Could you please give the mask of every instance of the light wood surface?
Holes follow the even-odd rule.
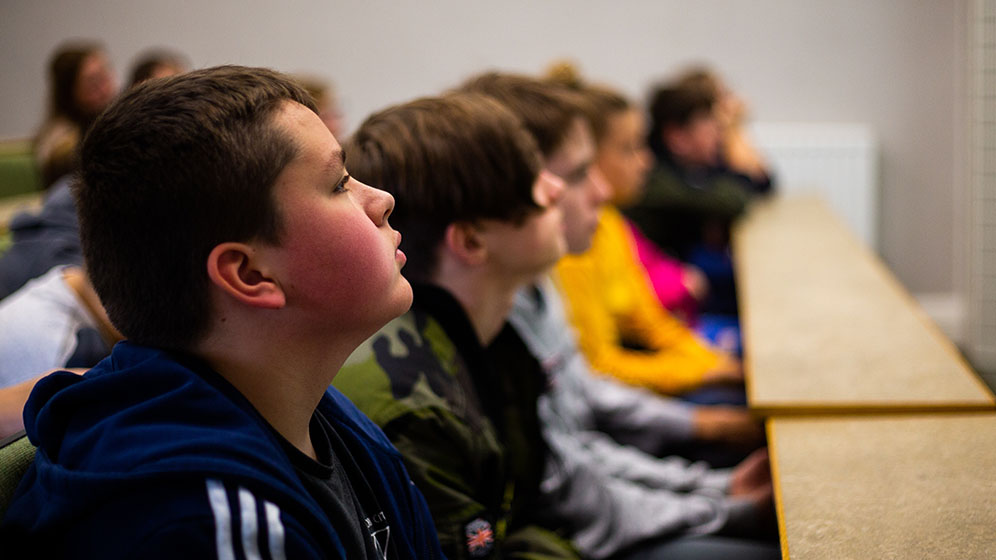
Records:
[[[996,559],[996,413],[957,414],[852,416],[831,418],[776,418],[768,420],[769,450],[771,454],[784,560],[949,559]]]
[[[735,228],[733,241],[745,352],[744,361],[750,406],[758,415],[981,410],[994,409],[994,397],[956,350],[887,269],[818,198],[777,198],[757,204]]]

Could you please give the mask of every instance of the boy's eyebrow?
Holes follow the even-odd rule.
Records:
[[[344,172],[346,156],[344,149],[338,148],[331,153],[326,165],[326,168],[330,174],[334,174],[337,172]]]

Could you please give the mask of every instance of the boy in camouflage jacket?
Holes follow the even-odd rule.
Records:
[[[539,366],[506,321],[517,290],[548,268],[566,251],[559,202],[564,184],[543,170],[535,140],[506,108],[481,94],[457,93],[391,108],[367,118],[346,148],[354,176],[364,180],[378,179],[398,200],[391,220],[404,233],[402,248],[411,255],[405,274],[416,288],[412,311],[388,324],[356,351],[334,383],[380,426],[403,455],[412,478],[426,496],[445,552],[451,558],[578,558],[574,548],[536,515],[546,452],[537,421],[536,402],[545,382]]]

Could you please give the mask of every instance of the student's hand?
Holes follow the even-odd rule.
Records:
[[[767,449],[763,448],[754,452],[741,462],[733,471],[729,492],[729,496],[743,498],[752,502],[762,512],[770,509],[773,505],[773,487],[770,472],[770,463]]]
[[[693,298],[698,302],[704,301],[709,291],[709,285],[708,280],[704,273],[697,266],[685,264],[681,268],[681,283]]]
[[[702,441],[719,442],[731,444],[749,449],[760,444],[763,438],[763,432],[760,422],[753,418],[747,410],[739,407],[725,406],[696,406],[693,415],[693,427],[695,438]]]
[[[704,377],[704,381],[709,384],[738,384],[743,382],[743,372],[740,360],[730,355],[724,354],[716,367],[706,373]]]

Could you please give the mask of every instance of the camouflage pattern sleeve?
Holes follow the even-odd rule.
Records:
[[[399,418],[384,428],[385,432],[402,454],[409,472],[428,502],[443,550],[451,560],[462,559],[500,558],[498,544],[504,540],[505,530],[502,478],[500,471],[500,458],[487,433],[474,433],[445,410],[437,409],[433,411],[424,409],[418,413]]]
[[[570,545],[549,531],[520,529],[507,536],[507,519],[515,493],[515,486],[507,471],[505,452],[490,421],[484,417],[465,364],[439,324],[429,317],[410,312],[389,324],[359,348],[336,377],[334,384],[382,429],[403,456],[406,468],[429,505],[443,550],[451,560],[466,560],[506,558],[546,560],[577,558]]]

